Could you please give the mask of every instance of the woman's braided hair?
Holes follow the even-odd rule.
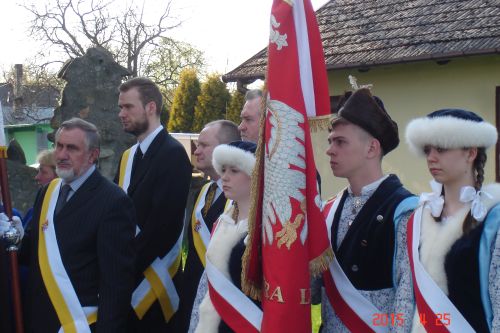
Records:
[[[475,186],[476,192],[480,190],[483,184],[484,180],[484,169],[487,159],[486,150],[483,146],[482,148],[477,148],[477,155],[473,163],[473,167],[476,174],[475,181]],[[463,226],[463,230],[464,234],[467,234],[479,224],[477,220],[473,218],[470,211],[469,212],[464,221]]]

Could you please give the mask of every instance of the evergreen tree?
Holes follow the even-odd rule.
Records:
[[[194,69],[186,69],[181,72],[179,85],[175,90],[170,114],[170,118],[168,122],[168,131],[173,132],[190,132],[193,126],[193,119],[195,112],[195,105],[197,101],[197,98],[200,93],[200,83],[197,77],[196,70]]]
[[[225,84],[220,79],[220,74],[215,73],[208,76],[206,81],[201,85],[201,92],[198,98],[195,108],[194,118],[192,132],[199,133],[205,124],[211,121],[225,118],[227,106],[230,100],[230,95]]]
[[[241,120],[240,117],[241,111],[245,102],[244,97],[246,96],[237,90],[236,90],[231,94],[231,98],[226,114],[226,119],[234,122],[237,124],[239,124]]]

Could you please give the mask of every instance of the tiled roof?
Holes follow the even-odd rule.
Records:
[[[60,94],[56,88],[50,87],[24,86],[23,89],[23,99],[21,107],[15,112],[13,106],[13,86],[8,83],[0,83],[0,103],[2,104],[2,108],[4,120],[4,125],[22,125],[31,124],[48,123],[53,115],[54,109],[57,104],[57,100]]]
[[[434,59],[448,59],[461,56],[500,53],[500,4],[499,0],[353,0],[331,0],[316,12],[322,38],[327,69],[346,68],[360,68],[379,65]],[[262,50],[239,66],[222,77],[225,82],[239,81],[248,82],[264,77],[267,61],[267,48]]]

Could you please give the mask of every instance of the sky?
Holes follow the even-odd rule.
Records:
[[[262,49],[267,46],[269,31],[269,18],[272,0],[173,0],[173,13],[184,21],[181,27],[169,32],[169,36],[189,43],[204,53],[211,72],[225,73],[233,69]],[[26,10],[18,5],[22,0],[2,0],[0,4],[0,71],[8,69],[17,63],[23,63],[29,58],[34,56],[41,43],[29,37],[28,28],[30,16]],[[329,0],[311,0],[315,11]],[[127,0],[141,3],[145,1],[146,6],[152,7],[149,2],[154,4],[157,0]],[[36,0],[41,3],[45,0]],[[119,0],[122,4],[123,0]]]

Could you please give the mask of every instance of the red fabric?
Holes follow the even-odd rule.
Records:
[[[222,319],[233,331],[240,333],[258,333],[259,331],[242,316],[243,315],[229,303],[213,288],[209,281],[208,285],[210,298],[215,308]]]
[[[407,242],[407,246],[409,255],[413,281],[414,291],[418,311],[421,322],[425,328],[427,332],[440,333],[450,333],[446,326],[440,321],[434,312],[426,302],[424,297],[418,287],[415,276],[415,271],[413,257],[414,259],[413,246],[413,235],[414,217],[413,213],[408,222]],[[425,323],[421,320],[425,318]],[[416,255],[420,255],[417,252]],[[439,321],[440,325],[437,324]]]
[[[305,216],[296,229],[297,237],[288,250],[286,245],[278,246],[277,235],[283,228],[284,221],[280,221],[276,213],[276,223],[272,225],[273,243],[269,244],[262,239],[262,225],[267,222],[262,220],[263,207],[270,205],[275,208],[272,202],[263,203],[263,194],[266,189],[264,163],[259,171],[259,189],[258,194],[257,219],[252,237],[252,252],[249,259],[249,267],[246,278],[253,285],[263,285],[264,291],[262,297],[263,317],[262,332],[276,333],[285,332],[311,332],[310,287],[309,264],[311,260],[321,257],[330,247],[323,215],[315,202],[318,195],[316,173],[305,99],[312,98],[316,107],[311,116],[322,116],[330,114],[328,84],[320,35],[314,11],[309,0],[293,1],[293,7],[283,0],[274,0],[271,12],[279,26],[271,28],[282,36],[286,35],[286,44],[279,51],[276,43],[270,41],[268,49],[268,71],[267,76],[268,100],[280,102],[291,108],[290,112],[300,112],[304,121],[299,126],[304,135],[303,139],[296,139],[304,148],[305,156],[300,156],[305,162],[305,170],[292,162],[288,163],[288,168],[299,171],[303,175],[299,178],[301,183],[305,174],[305,181],[299,189],[305,197],[306,209]],[[306,95],[308,90],[302,90],[298,50],[309,50],[311,60],[313,96]],[[270,122],[271,113],[266,110],[266,118],[264,132],[264,150],[263,159],[268,158],[272,150],[270,139],[273,130],[277,131]],[[286,197],[292,208],[289,222],[294,222],[301,212],[301,202],[291,197]],[[305,16],[306,22],[302,27],[296,27],[293,12],[300,9],[303,1],[303,9],[297,14]],[[309,45],[298,45],[296,29],[308,29],[302,32],[309,38]],[[307,237],[303,245],[300,237],[307,218]],[[262,252],[260,259],[259,248]]]

